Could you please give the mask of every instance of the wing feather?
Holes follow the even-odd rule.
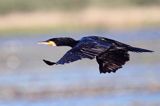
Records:
[[[129,62],[129,55],[127,50],[123,49],[110,49],[106,51],[103,53],[102,53],[98,56],[96,58],[99,65],[99,67],[100,73],[104,73],[108,72],[108,73],[112,72],[116,72],[120,67],[121,69],[123,64],[124,65],[128,60]]]
[[[55,63],[58,64],[63,64],[73,62],[79,60],[83,58],[93,59],[97,56],[104,51],[110,47],[106,46],[100,44],[96,42],[90,41],[86,41],[88,42],[82,41],[84,42],[81,42],[74,47],[65,54],[60,60]]]

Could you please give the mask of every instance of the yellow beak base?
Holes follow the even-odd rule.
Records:
[[[48,45],[49,46],[57,46],[55,42],[51,41],[45,42],[47,41],[42,41],[44,42],[39,42],[38,44]]]

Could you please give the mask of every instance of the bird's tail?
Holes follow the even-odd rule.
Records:
[[[142,53],[143,52],[155,52],[153,51],[141,48],[134,47],[130,46],[128,46],[127,49],[132,52]]]

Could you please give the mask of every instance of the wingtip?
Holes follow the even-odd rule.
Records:
[[[156,52],[151,50],[150,50],[151,53]]]
[[[57,63],[53,62],[43,59],[43,60],[46,64],[50,66],[55,64]]]

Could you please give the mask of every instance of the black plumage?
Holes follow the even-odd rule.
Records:
[[[108,73],[112,72],[116,72],[120,67],[121,69],[123,64],[124,65],[128,60],[129,62],[129,55],[128,53],[129,51],[134,52],[153,52],[153,51],[145,49],[134,47],[131,46],[114,40],[102,37],[96,36],[87,36],[89,37],[84,37],[80,40],[75,40],[71,38],[64,37],[58,38],[53,38],[46,41],[41,42],[40,44],[47,44],[51,46],[69,46],[73,48],[67,52],[61,59],[56,62],[52,62],[47,60],[43,60],[46,64],[50,65],[54,65],[54,64],[58,65],[59,64],[63,64],[72,62],[85,58],[92,59],[96,58],[97,62],[98,62],[99,66],[100,73],[104,73],[108,72]]]

